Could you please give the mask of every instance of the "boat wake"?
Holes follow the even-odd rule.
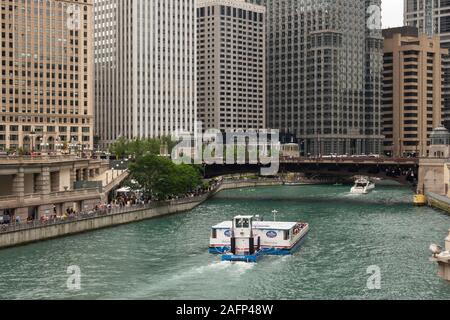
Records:
[[[226,270],[239,274],[243,274],[248,271],[252,269],[257,265],[255,264],[251,264],[244,262],[236,262],[220,261],[222,262],[217,262],[209,265],[205,268],[206,272],[213,270],[213,271],[220,270]]]
[[[160,296],[162,292],[171,293],[179,292],[180,286],[186,288],[194,286],[201,286],[201,283],[198,283],[198,279],[201,278],[214,279],[219,282],[225,277],[230,279],[230,281],[236,281],[243,275],[256,266],[256,264],[223,262],[213,262],[209,264],[201,266],[195,266],[187,270],[180,271],[165,279],[155,282],[144,282],[134,288],[127,296],[135,299],[144,298],[151,298]]]
[[[218,271],[223,272],[227,272],[231,273],[235,275],[241,275],[255,267],[255,264],[250,264],[242,262],[233,263],[229,262],[223,262],[219,261],[217,262],[213,262],[207,265],[194,267],[186,271],[172,276],[168,281],[184,279],[192,277],[196,278],[200,275],[207,276],[211,276],[223,273],[218,273]]]
[[[375,204],[393,205],[395,204],[399,205],[404,204],[411,204],[411,196],[407,195],[397,196],[393,197],[387,196],[383,196],[383,193],[376,190],[367,195],[361,194],[353,194],[349,192],[341,195],[342,199],[346,199],[347,201],[351,201],[352,203]]]

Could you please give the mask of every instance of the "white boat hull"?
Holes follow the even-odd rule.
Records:
[[[363,188],[359,187],[354,187],[351,189],[351,193],[354,194],[367,194],[369,193],[375,189],[375,185],[373,184],[369,184],[369,185]]]

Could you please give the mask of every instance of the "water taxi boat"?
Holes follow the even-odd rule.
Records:
[[[212,227],[209,250],[210,254],[222,254],[222,261],[257,262],[263,255],[274,255],[278,256],[291,255],[297,251],[305,240],[309,230],[309,224],[301,222],[272,222],[260,221],[257,217],[251,216],[237,216],[231,221],[226,221]]]
[[[357,179],[354,186],[352,187],[351,192],[353,194],[367,194],[373,190],[375,189],[375,184],[365,177],[361,177]]]

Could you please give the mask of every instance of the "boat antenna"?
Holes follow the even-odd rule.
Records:
[[[273,210],[272,213],[274,217],[274,222],[276,222],[276,216],[278,213],[278,211],[277,210]]]

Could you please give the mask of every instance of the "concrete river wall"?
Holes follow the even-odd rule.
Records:
[[[263,180],[247,180],[245,181],[228,181],[222,184],[216,189],[208,194],[199,197],[163,202],[145,206],[119,209],[107,214],[96,214],[92,216],[76,218],[78,219],[45,224],[29,225],[24,224],[4,230],[0,230],[0,248],[4,248],[27,244],[31,243],[100,229],[117,226],[150,219],[166,216],[191,210],[198,206],[219,192],[224,190],[249,187],[281,185],[283,182],[276,180],[271,181]]]
[[[443,196],[430,192],[429,191],[426,195],[428,200],[428,203],[431,207],[439,209],[444,211],[448,213],[450,213],[450,199],[447,197]]]

